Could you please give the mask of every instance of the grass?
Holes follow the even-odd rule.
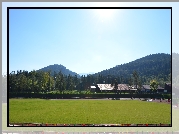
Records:
[[[48,123],[71,124],[115,124],[132,123],[136,124],[145,123],[151,124],[166,123],[166,124],[171,122],[171,106],[168,104],[158,103],[152,102],[148,102],[133,100],[54,100],[32,99],[10,99],[9,110],[9,115],[10,123]]]
[[[7,127],[7,105],[8,104],[4,103],[2,105],[2,130],[5,131],[3,130],[14,132],[20,131],[23,132],[31,132],[29,133],[36,131],[47,132],[51,131],[58,132],[147,132],[166,132],[172,132],[179,131],[179,122],[178,124],[179,118],[179,109],[172,109],[172,127]]]

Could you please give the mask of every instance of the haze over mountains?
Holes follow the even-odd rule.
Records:
[[[171,56],[170,54],[158,53],[159,54],[154,54],[146,56],[131,62],[119,65],[116,66],[109,69],[104,70],[100,72],[94,73],[82,73],[78,74],[68,69],[62,65],[54,64],[55,65],[50,65],[39,70],[43,71],[47,71],[51,70],[51,75],[53,75],[54,71],[57,73],[61,71],[64,75],[69,75],[69,74],[73,76],[77,75],[77,77],[81,77],[79,76],[90,74],[95,76],[101,74],[105,76],[110,75],[118,77],[116,76],[130,77],[134,70],[135,70],[138,72],[141,77],[153,77],[155,76],[163,78],[166,79],[171,72]],[[116,63],[117,65],[117,61],[121,59],[116,59]],[[179,55],[179,54],[175,54],[175,57]]]
[[[94,72],[91,72],[87,73],[79,73],[80,76],[85,75],[86,76],[90,74],[94,74]]]

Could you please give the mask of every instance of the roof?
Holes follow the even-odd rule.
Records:
[[[162,89],[161,90],[165,89],[160,86],[159,85],[157,89],[160,89],[158,90]]]
[[[136,89],[132,88],[134,89],[129,89],[132,90],[138,90]]]
[[[166,85],[171,86],[171,83],[166,83]]]
[[[150,86],[151,85],[143,85],[143,88],[146,89],[151,89]]]
[[[164,84],[171,87],[171,83],[166,83]]]
[[[97,84],[101,91],[102,90],[113,90],[114,86],[111,86],[111,84]],[[129,89],[130,85],[129,87],[127,84],[118,84],[118,90],[129,90]],[[150,85],[143,85],[143,88],[146,89],[150,90],[150,88],[151,90]],[[158,87],[157,89],[161,90],[159,89],[163,90],[161,89],[165,89],[159,86]],[[135,88],[131,86],[132,88],[130,90],[136,90],[138,89],[133,89]],[[97,88],[95,86],[91,86],[91,88]]]
[[[101,91],[102,90],[113,90],[114,86],[111,86],[111,84],[97,84]],[[129,90],[129,88],[127,84],[118,84],[118,90]],[[134,90],[136,89],[132,89],[130,90]]]
[[[118,84],[118,90],[129,90],[129,88],[127,84]]]
[[[146,89],[150,90],[150,88],[151,90],[150,85],[143,85],[143,88]],[[163,90],[161,89],[165,89],[160,86],[159,85],[157,89],[161,90],[159,89]]]
[[[102,90],[113,90],[114,86],[111,86],[111,84],[97,84],[101,91]]]

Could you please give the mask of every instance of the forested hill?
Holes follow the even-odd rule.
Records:
[[[130,77],[134,70],[136,70],[141,78],[143,79],[148,78],[155,78],[153,77],[159,78],[163,78],[164,80],[168,79],[169,76],[171,72],[171,55],[169,54],[159,53],[161,54],[155,54],[149,55],[131,62],[125,64],[119,65],[118,65],[115,67],[101,71],[101,72],[94,74],[95,76],[100,74],[104,76],[110,75],[117,76],[115,77],[121,76],[124,78]],[[116,59],[116,64],[117,62],[117,60],[121,60],[120,59]],[[126,57],[121,57],[124,58]]]
[[[78,75],[76,76],[79,77],[81,76],[76,73],[71,71],[62,65],[54,64],[55,65],[50,65],[41,69],[37,70],[39,71],[43,71],[46,72],[51,71],[51,75],[53,76],[55,71],[55,73],[59,73],[61,70],[61,73],[65,75],[69,75],[70,74],[72,76]]]

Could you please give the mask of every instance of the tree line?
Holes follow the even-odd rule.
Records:
[[[117,77],[113,75],[109,75],[105,76],[100,74],[96,76],[94,75],[89,75],[85,76],[77,77],[77,75],[73,76],[69,75],[65,75],[60,72],[59,73],[53,72],[53,76],[51,71],[46,72],[42,71],[36,71],[34,70],[30,72],[19,70],[21,71],[17,71],[17,73],[14,71],[9,74],[9,82],[8,86],[9,92],[22,92],[33,93],[31,92],[38,93],[45,93],[53,91],[56,91],[62,93],[65,91],[72,91],[76,90],[80,92],[82,91],[86,91],[90,90],[90,86],[94,85],[95,86],[98,84],[110,84],[114,86],[114,90],[116,89],[116,85],[119,84],[127,84],[130,86],[134,85],[136,89],[137,88],[141,88],[143,83],[142,81],[142,77],[140,77],[138,71],[134,70],[131,76],[127,78],[122,77],[124,76],[119,76]],[[154,78],[149,78],[149,80],[151,80]],[[148,84],[150,84],[150,81],[149,82]]]

